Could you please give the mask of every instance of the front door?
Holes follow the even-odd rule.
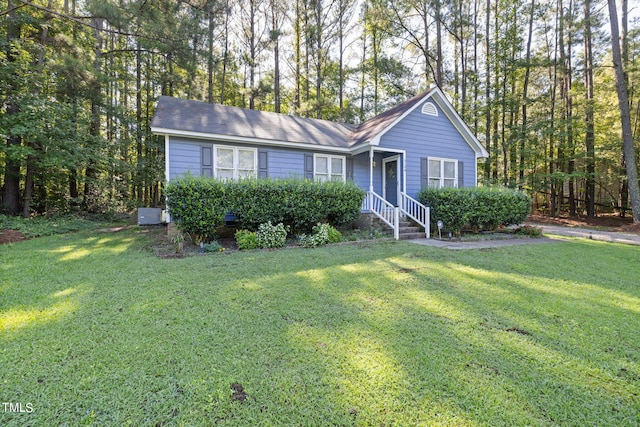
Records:
[[[398,158],[390,160],[385,159],[383,162],[384,164],[383,177],[384,183],[385,199],[394,206],[398,206],[398,190],[399,186],[398,167]]]

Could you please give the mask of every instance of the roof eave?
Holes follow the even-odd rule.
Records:
[[[302,142],[296,142],[277,140],[272,140],[257,138],[245,137],[221,134],[217,134],[156,127],[151,126],[151,133],[159,135],[166,135],[178,137],[184,137],[232,143],[240,143],[256,145],[271,146],[303,149],[307,149],[345,153],[351,153],[351,149],[344,147],[340,147]]]

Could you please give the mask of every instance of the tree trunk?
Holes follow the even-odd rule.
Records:
[[[585,59],[585,82],[586,98],[585,121],[585,138],[586,160],[586,202],[587,218],[593,218],[595,214],[595,141],[594,118],[594,92],[593,71],[591,17],[591,0],[585,0],[584,7],[584,18],[585,25],[584,29]],[[614,43],[618,43],[617,36]]]
[[[4,184],[2,190],[2,210],[8,214],[13,215],[18,215],[20,211],[20,162],[10,156],[5,156]],[[8,64],[16,61],[15,50],[16,46],[13,43],[19,43],[21,32],[21,27],[17,22],[13,11],[9,13],[9,23],[7,33],[8,43],[6,46],[6,56]],[[9,116],[18,114],[21,110],[15,101],[13,96],[7,98],[5,114]],[[8,135],[6,139],[6,146],[9,151],[15,146],[20,146],[22,141],[21,137],[13,135]],[[16,96],[18,92],[17,84],[12,76],[8,90]],[[13,0],[8,0],[8,10],[12,10],[15,5]]]
[[[638,180],[638,174],[632,130],[631,126],[630,109],[628,99],[627,86],[626,88],[620,45],[620,38],[618,24],[618,19],[615,0],[608,0],[608,6],[610,19],[613,61],[616,79],[616,83],[622,127],[623,148],[626,162],[626,169],[634,223],[640,223],[640,186]]]

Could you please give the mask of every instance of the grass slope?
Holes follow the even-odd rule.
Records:
[[[34,411],[18,413],[0,409],[0,425],[126,425],[139,426],[194,425],[258,426],[262,425],[341,426],[391,425],[496,426],[598,425],[631,426],[640,424],[640,321],[639,248],[585,240],[487,250],[451,251],[399,242],[371,243],[320,248],[210,255],[183,259],[158,259],[144,249],[148,239],[138,228],[114,233],[86,232],[42,238],[0,247],[0,402],[29,403]]]

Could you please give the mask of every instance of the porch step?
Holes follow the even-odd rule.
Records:
[[[425,234],[422,228],[415,225],[415,223],[409,220],[405,217],[400,218],[399,227],[399,239],[404,240],[417,239],[421,238],[425,238]],[[378,223],[388,227],[381,219],[375,218],[374,220]]]

